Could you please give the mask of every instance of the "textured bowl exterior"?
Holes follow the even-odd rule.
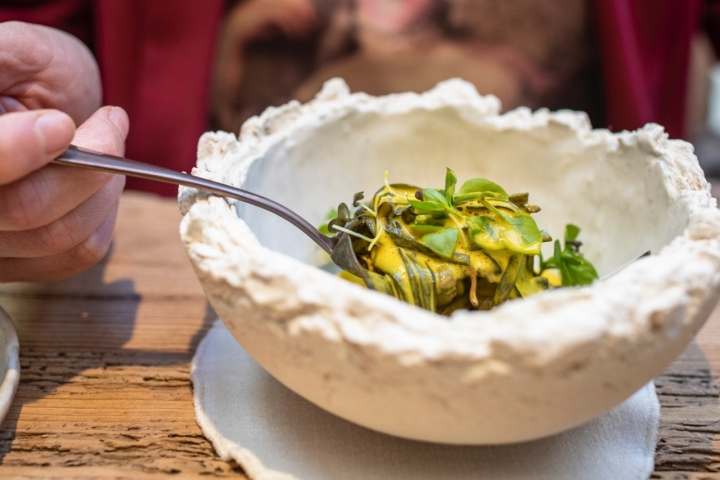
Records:
[[[365,169],[375,181],[386,164],[403,155],[413,160],[392,163],[398,181],[438,179],[446,166],[441,149],[450,149],[463,171],[529,190],[544,210],[538,222],[559,231],[566,221],[582,225],[588,256],[606,276],[649,249],[654,254],[630,264],[614,275],[587,288],[558,290],[506,304],[490,312],[459,312],[447,319],[342,281],[311,264],[318,253],[310,244],[268,217],[234,203],[181,188],[181,237],[212,306],[243,348],[274,377],[313,403],[345,419],[385,433],[413,439],[456,444],[498,444],[536,439],[576,426],[615,407],[664,370],[680,354],[709,315],[720,294],[720,215],[689,144],[669,139],[657,124],[618,134],[592,129],[581,113],[517,110],[500,116],[497,98],[479,96],[470,85],[458,80],[445,82],[427,93],[375,97],[349,93],[343,82],[335,79],[309,104],[292,103],[247,121],[238,140],[226,133],[207,133],[201,140],[194,174],[245,187],[284,202],[294,200],[298,212],[319,223],[331,202],[351,198],[354,192],[342,184],[361,183]],[[335,166],[343,155],[368,160]]]

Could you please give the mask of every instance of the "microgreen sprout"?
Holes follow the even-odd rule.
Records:
[[[371,242],[373,241],[373,239],[343,227],[341,227],[337,225],[333,225],[332,228],[335,230],[343,232],[366,241]]]

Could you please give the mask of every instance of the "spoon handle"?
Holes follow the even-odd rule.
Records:
[[[52,162],[56,164],[103,171],[190,187],[225,197],[229,197],[261,208],[275,214],[289,222],[298,228],[328,253],[332,251],[333,244],[332,240],[324,235],[315,227],[290,209],[274,201],[251,192],[188,174],[123,158],[91,151],[71,145],[67,150]]]

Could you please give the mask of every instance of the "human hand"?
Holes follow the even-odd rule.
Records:
[[[129,126],[127,115],[121,108],[105,107],[92,114],[100,105],[101,93],[98,69],[91,54],[77,39],[53,29],[14,22],[0,24],[0,151],[0,281],[45,281],[66,278],[94,264],[104,256],[110,245],[119,196],[124,186],[125,177],[46,164],[65,150],[71,142],[79,146],[115,155],[122,155]]]

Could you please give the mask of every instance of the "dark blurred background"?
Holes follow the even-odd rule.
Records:
[[[121,105],[131,114],[131,131],[127,153],[131,158],[189,171],[195,163],[195,145],[200,134],[209,128],[237,132],[244,119],[292,99],[310,101],[325,80],[337,76],[344,77],[352,89],[378,95],[403,91],[425,91],[446,78],[461,77],[473,83],[481,93],[498,95],[505,110],[519,106],[575,109],[587,112],[594,126],[618,131],[653,122],[663,125],[671,137],[692,140],[706,174],[720,177],[720,70],[714,70],[720,45],[720,0],[178,0],[0,0],[0,20],[20,20],[59,27],[83,40],[97,56],[102,73],[106,103]],[[129,186],[173,195],[175,188],[132,179]]]

